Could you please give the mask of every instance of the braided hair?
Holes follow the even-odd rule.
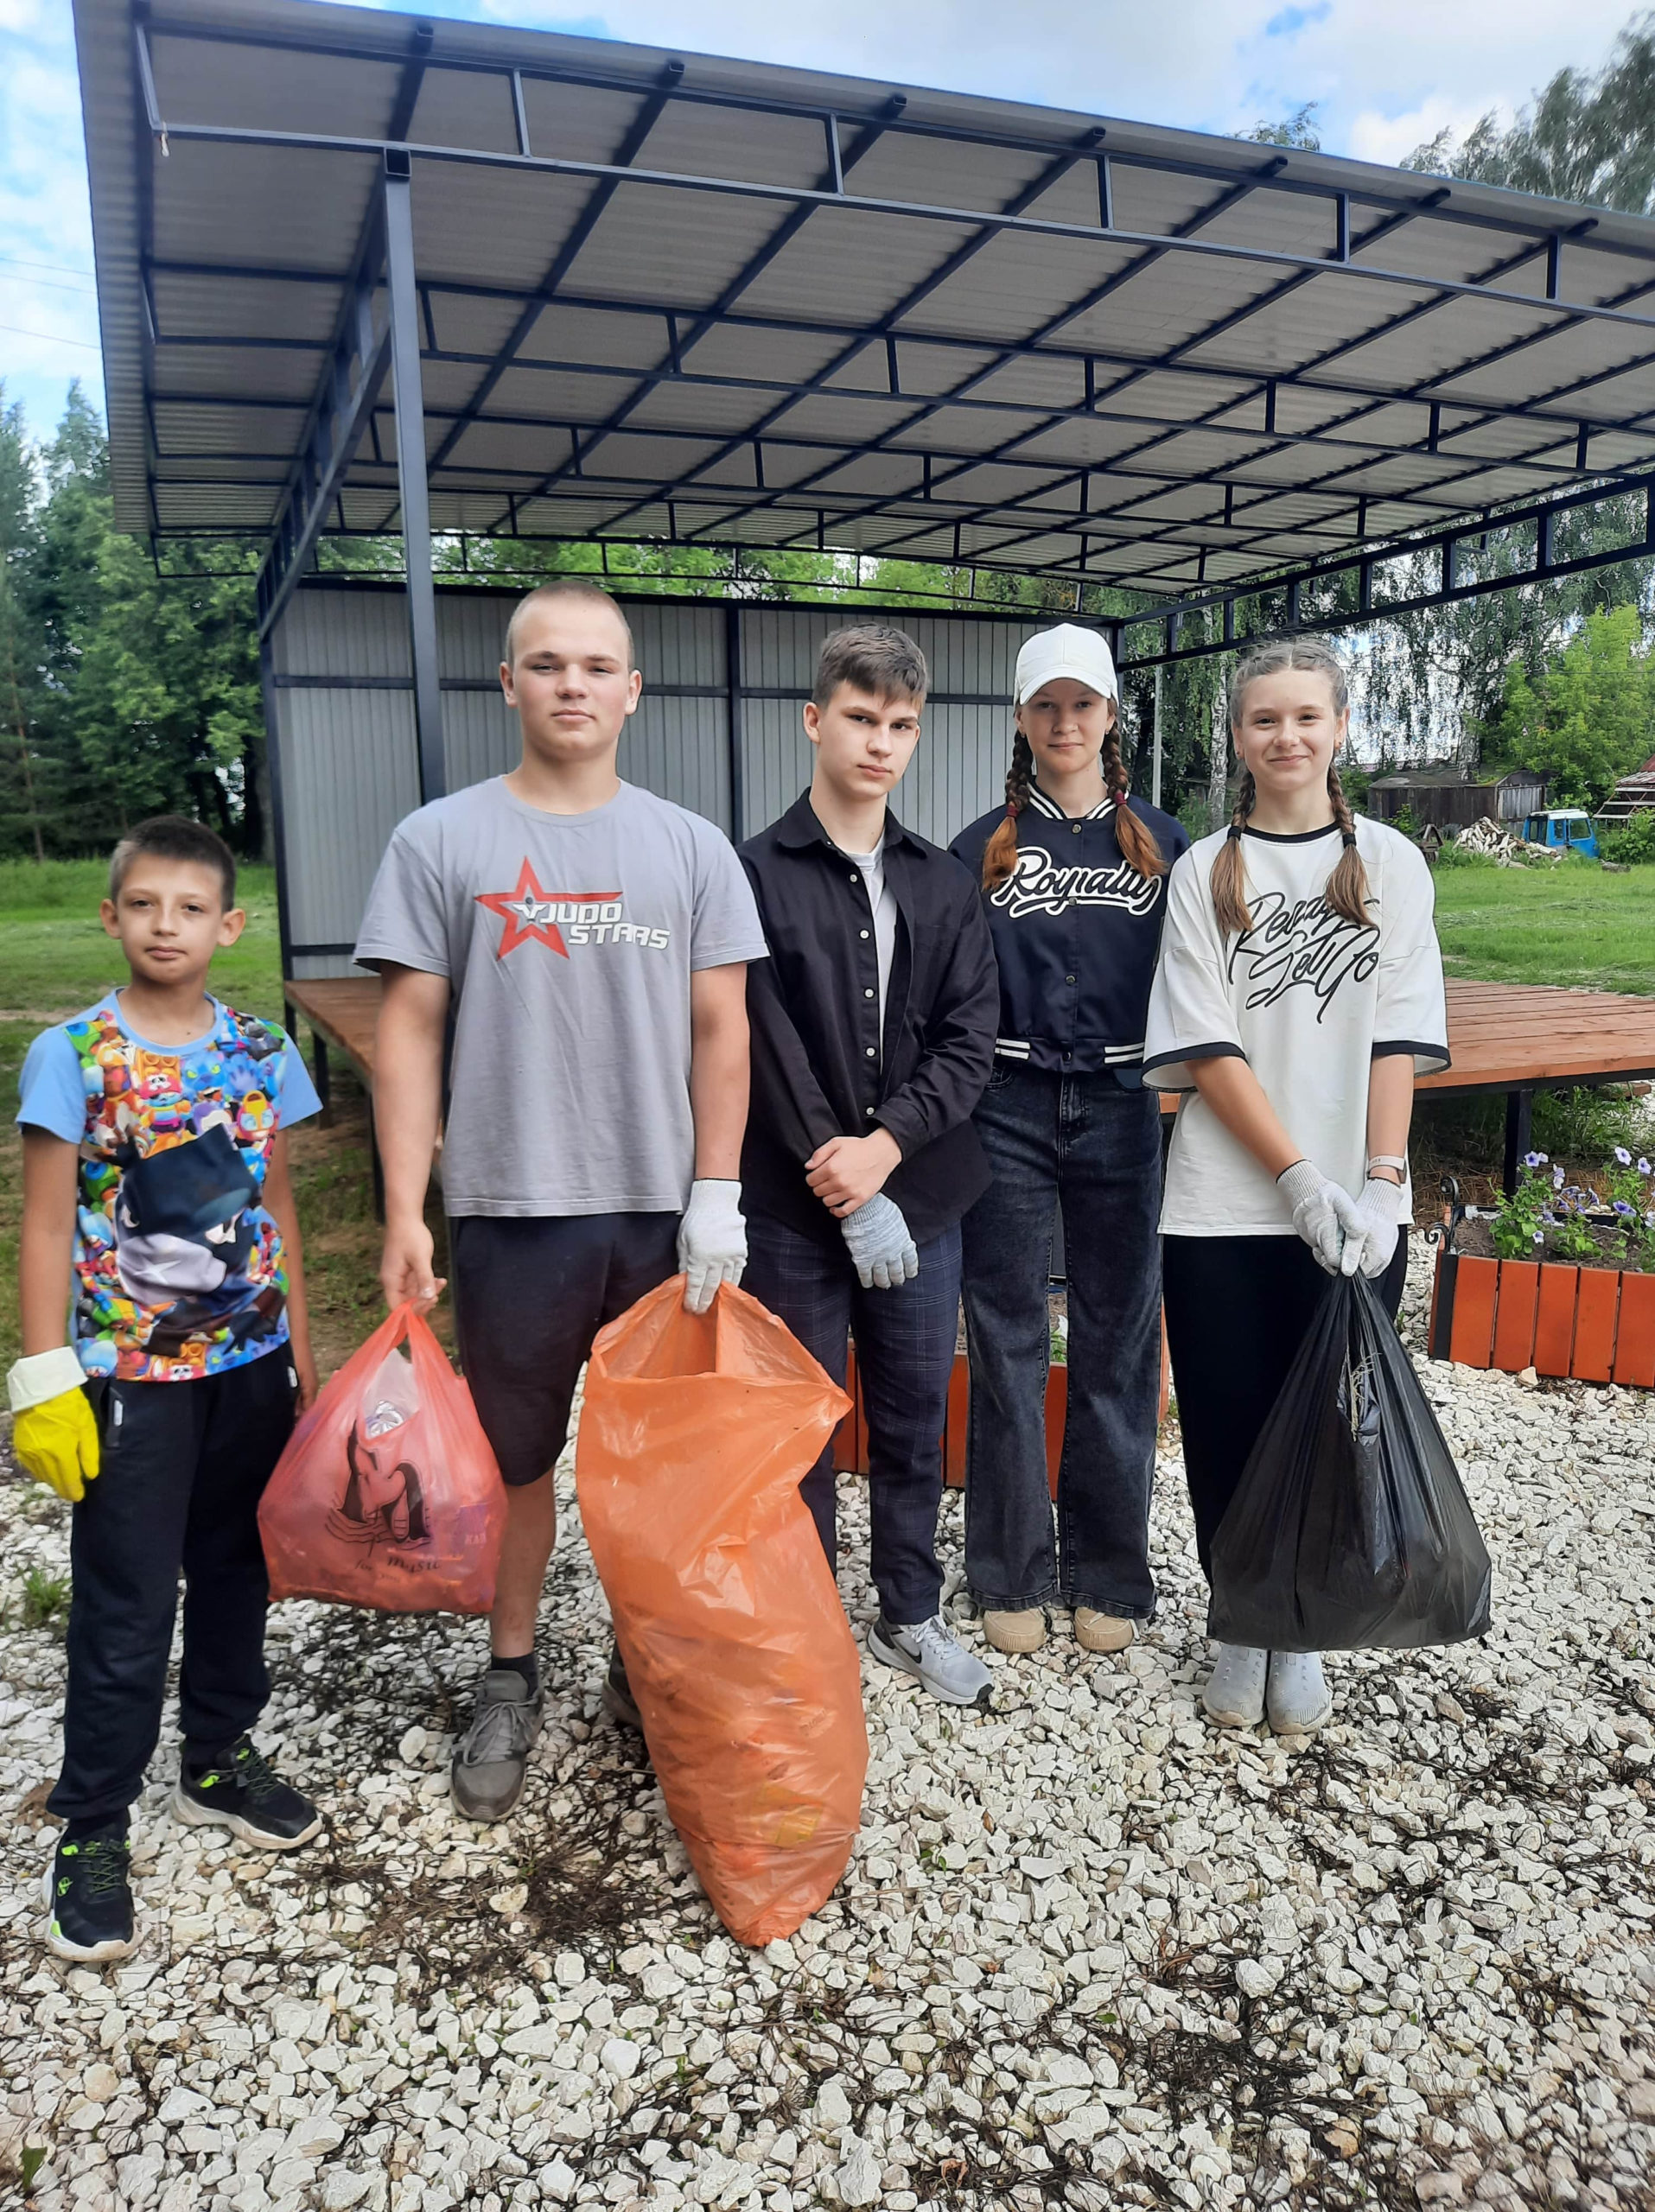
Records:
[[[1127,862],[1144,877],[1165,874],[1168,867],[1151,829],[1130,808],[1127,775],[1119,747],[1117,721],[1112,721],[1104,741],[1099,766],[1106,790],[1116,803],[1115,821],[1117,841]],[[1028,739],[1019,724],[1015,730],[1012,754],[1005,784],[1006,815],[985,846],[982,867],[982,887],[991,891],[1013,874],[1018,858],[1017,818],[1028,804],[1034,769],[1034,755]]]
[[[1239,728],[1247,685],[1257,679],[1289,670],[1314,671],[1327,676],[1335,715],[1344,715],[1349,705],[1348,686],[1342,666],[1327,643],[1314,637],[1272,640],[1246,655],[1237,668],[1230,685],[1229,712],[1232,733]],[[1238,935],[1252,929],[1252,919],[1246,899],[1242,834],[1256,804],[1257,788],[1251,771],[1243,771],[1225,845],[1213,864],[1210,883],[1216,917],[1225,935]],[[1326,791],[1342,842],[1341,856],[1328,877],[1323,895],[1329,908],[1358,927],[1369,926],[1372,893],[1357,842],[1354,819],[1334,763],[1329,761]]]

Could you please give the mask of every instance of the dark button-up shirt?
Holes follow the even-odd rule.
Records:
[[[991,941],[975,883],[959,863],[887,814],[882,854],[884,878],[900,914],[882,1034],[874,916],[861,866],[829,840],[805,794],[780,820],[739,849],[756,898],[770,957],[748,969],[753,1089],[742,1162],[743,1204],[824,1242],[838,1242],[842,1226],[805,1182],[804,1162],[834,1135],[865,1135],[883,1126],[903,1154],[884,1186],[920,1243],[953,1225],[987,1186],[990,1170],[970,1117],[990,1073],[1000,997]]]
[[[1002,991],[996,1052],[1003,1058],[1067,1076],[1111,1071],[1129,1085],[1139,1083],[1148,1005],[1165,913],[1166,876],[1143,876],[1125,860],[1118,842],[1113,798],[1073,819],[1035,785],[1017,824],[1018,857],[1014,872],[983,898],[995,945]],[[1191,842],[1179,821],[1135,797],[1130,808],[1153,831],[1168,870]],[[979,882],[985,845],[1006,817],[1001,807],[963,830],[950,849]]]

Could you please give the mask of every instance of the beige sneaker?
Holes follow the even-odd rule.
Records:
[[[982,1614],[981,1625],[986,1640],[996,1649],[1008,1654],[1028,1654],[1039,1649],[1046,1640],[1047,1624],[1043,1609],[1036,1607],[1015,1611],[989,1610]]]
[[[1135,1622],[1084,1605],[1076,1608],[1073,1619],[1076,1640],[1085,1650],[1098,1653],[1115,1653],[1125,1649],[1136,1638]]]

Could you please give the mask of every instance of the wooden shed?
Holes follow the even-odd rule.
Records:
[[[1460,830],[1482,818],[1516,820],[1544,803],[1546,779],[1534,772],[1518,770],[1497,779],[1481,778],[1471,768],[1452,764],[1444,767],[1403,770],[1375,779],[1369,786],[1368,810],[1377,818],[1393,822],[1406,809],[1418,823]]]

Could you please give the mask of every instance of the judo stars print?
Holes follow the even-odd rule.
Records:
[[[505,925],[495,956],[501,963],[525,943],[539,943],[563,959],[570,957],[570,946],[627,944],[664,951],[671,943],[671,930],[626,921],[624,899],[621,891],[571,892],[548,891],[541,886],[532,861],[525,857],[513,890],[474,894],[476,903],[502,918]]]
[[[597,919],[597,910],[612,905],[617,919],[621,910],[620,891],[563,893],[545,891],[539,884],[531,861],[525,857],[513,890],[477,894],[477,903],[503,918],[506,925],[496,955],[502,961],[521,944],[532,941],[539,942],[563,958],[569,957],[567,944],[558,924]]]

